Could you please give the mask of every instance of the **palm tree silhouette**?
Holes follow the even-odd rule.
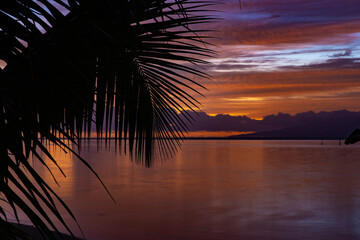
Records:
[[[73,235],[58,209],[61,205],[75,219],[70,210],[31,165],[28,160],[30,155],[47,167],[44,155],[57,165],[56,161],[46,148],[47,144],[52,144],[74,154],[93,172],[92,167],[69,146],[73,143],[78,144],[83,136],[89,139],[93,122],[96,127],[97,137],[107,139],[113,138],[139,162],[150,167],[155,146],[163,156],[176,151],[187,125],[176,113],[185,109],[195,109],[200,104],[190,93],[200,94],[197,89],[202,86],[191,79],[189,74],[204,77],[208,75],[190,65],[206,63],[199,58],[210,56],[214,53],[206,47],[202,30],[193,31],[191,25],[209,23],[214,18],[201,11],[213,3],[205,1],[175,0],[131,0],[127,1],[113,0],[2,0],[0,4],[0,188],[2,203],[10,205],[16,218],[18,210],[22,211],[45,238],[54,239],[58,229],[53,219],[59,222]],[[7,211],[0,205],[0,235],[6,239],[31,238],[7,221]],[[189,114],[186,118],[191,121]]]

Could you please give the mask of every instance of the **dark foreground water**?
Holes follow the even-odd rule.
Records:
[[[186,140],[181,151],[173,158],[148,169],[133,163],[127,158],[105,149],[98,150],[95,141],[83,149],[82,154],[99,174],[116,200],[116,204],[112,202],[96,178],[76,159],[57,150],[54,152],[67,176],[63,178],[53,167],[61,187],[52,184],[74,212],[87,238],[91,240],[123,239],[127,240],[138,239],[242,239],[246,240],[289,239],[360,239],[360,145],[350,146],[338,145],[338,141],[324,141],[324,145],[320,145],[320,141],[267,141],[221,140]],[[51,176],[43,168],[38,167],[48,181],[52,182]]]

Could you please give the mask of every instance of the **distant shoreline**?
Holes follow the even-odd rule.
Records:
[[[320,141],[329,140],[339,140],[343,141],[346,139],[330,138],[326,138],[322,139],[316,138],[267,138],[243,137],[206,137],[202,138],[198,137],[191,138],[193,137],[186,137],[188,138],[184,138],[184,140],[316,140]]]
[[[256,137],[233,137],[229,136],[227,137],[185,137],[181,139],[186,140],[317,140],[321,141],[330,140],[345,140],[345,138],[294,138],[276,138]],[[89,137],[91,138],[79,138],[82,140],[97,140],[101,141],[112,140],[117,140],[113,137],[107,139],[103,138]],[[125,141],[125,138],[121,139]],[[59,138],[62,139],[67,139],[65,138]],[[169,138],[172,139],[176,139],[174,138]],[[154,139],[158,139],[160,138],[156,138]]]

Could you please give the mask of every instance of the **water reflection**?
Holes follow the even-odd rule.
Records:
[[[49,145],[48,148],[56,162],[58,166],[43,155],[41,156],[47,159],[46,163],[49,167],[49,171],[41,162],[39,162],[35,156],[31,156],[30,161],[33,167],[34,167],[47,183],[53,183],[49,185],[51,185],[55,190],[60,191],[68,192],[70,194],[75,194],[76,190],[73,188],[77,186],[74,183],[74,173],[75,169],[74,160],[75,162],[73,154],[69,154],[60,148],[54,146],[56,145]],[[55,182],[54,177],[58,183],[58,185],[54,184]],[[62,169],[63,173],[60,171],[59,167]]]
[[[357,171],[360,167],[360,149],[358,145],[352,147],[338,146],[337,141],[325,141],[323,146],[317,141],[252,141],[190,140],[185,142],[182,150],[173,158],[148,170],[130,161],[125,155],[120,156],[111,149],[97,150],[96,142],[91,142],[81,153],[99,174],[116,199],[116,204],[113,203],[97,180],[80,162],[68,155],[56,152],[56,157],[64,160],[59,162],[67,175],[66,179],[56,175],[60,184],[59,193],[74,211],[88,239],[284,239],[360,239],[359,213],[360,193],[360,176]],[[51,177],[44,171],[47,180]]]

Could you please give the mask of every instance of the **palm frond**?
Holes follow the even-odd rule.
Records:
[[[45,146],[50,143],[74,154],[91,170],[95,172],[70,146],[68,142],[78,144],[82,137],[91,137],[93,123],[98,139],[108,140],[115,136],[116,141],[137,161],[149,167],[153,161],[155,146],[163,156],[175,153],[188,126],[177,113],[188,109],[195,110],[200,104],[192,94],[201,94],[197,89],[200,85],[188,76],[195,75],[206,78],[210,76],[195,68],[189,67],[186,63],[198,65],[205,63],[202,58],[211,56],[215,53],[207,47],[203,30],[192,31],[192,25],[210,23],[214,18],[205,14],[215,2],[190,0],[132,0],[128,1],[108,0],[98,1],[76,0],[2,0],[0,4],[0,59],[6,63],[6,67],[0,71],[0,191],[5,202],[13,208],[14,213],[20,208],[47,239],[54,239],[53,231],[58,232],[50,213],[72,234],[59,212],[58,205],[62,206],[76,220],[71,211],[28,162],[31,154],[47,168],[46,156],[53,164],[58,165]],[[25,239],[25,235],[8,225],[5,211],[0,211],[0,233]],[[185,118],[190,122],[191,116]]]

